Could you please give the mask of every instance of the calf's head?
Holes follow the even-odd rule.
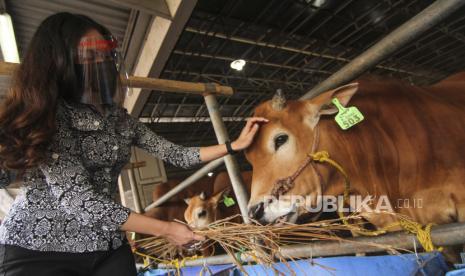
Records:
[[[316,129],[321,117],[337,113],[337,108],[331,104],[332,98],[337,98],[345,107],[358,88],[358,83],[352,83],[324,93],[310,100],[288,101],[279,93],[271,100],[263,103],[256,108],[254,116],[265,117],[270,121],[266,124],[262,125],[253,142],[246,152],[246,156],[253,168],[251,191],[251,196],[248,207],[250,216],[262,223],[273,223],[281,221],[295,222],[303,209],[298,207],[290,197],[292,195],[309,196],[316,201],[311,204],[316,204],[317,197],[322,194],[322,188],[318,176],[310,166],[303,170],[295,180],[294,185],[283,194],[276,194],[276,182],[295,173],[312,150],[319,150],[314,148],[319,135]]]
[[[220,214],[218,212],[218,205],[221,200],[223,195],[229,192],[229,189],[225,189],[210,197],[206,197],[205,193],[201,192],[200,194],[184,200],[188,205],[187,209],[185,210],[184,217],[189,226],[196,229],[203,229],[218,219]]]

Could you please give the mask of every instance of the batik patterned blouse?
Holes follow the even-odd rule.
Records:
[[[186,168],[200,163],[199,148],[179,146],[163,139],[137,120],[128,115],[124,108],[112,108],[107,116],[103,116],[92,108],[87,106],[70,104],[60,100],[57,110],[57,131],[49,149],[46,161],[37,168],[26,171],[23,177],[24,184],[21,193],[17,197],[9,213],[0,226],[0,244],[9,244],[40,251],[75,252],[88,252],[115,249],[127,242],[125,235],[119,228],[128,218],[130,210],[117,203],[113,199],[117,191],[117,178],[122,168],[130,159],[130,147],[135,146],[141,148],[154,155],[177,166]],[[13,177],[11,172],[0,169],[0,188],[8,186]]]

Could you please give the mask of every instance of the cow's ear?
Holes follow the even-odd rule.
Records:
[[[187,205],[189,205],[191,198],[185,198],[184,201]]]
[[[351,83],[323,93],[312,99],[308,100],[308,106],[311,113],[310,116],[310,125],[312,129],[316,126],[319,121],[320,116],[324,115],[328,115],[337,114],[338,110],[331,102],[333,98],[337,98],[342,105],[345,106],[348,104],[352,97],[357,91],[359,86],[358,83]]]
[[[223,196],[224,195],[228,196],[231,190],[229,187],[228,187],[223,190],[212,196],[211,201],[214,203],[218,203],[221,199]]]

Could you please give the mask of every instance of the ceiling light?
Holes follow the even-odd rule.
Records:
[[[210,177],[212,177],[214,173],[212,172],[210,172],[206,174]]]
[[[233,60],[235,61],[231,62],[230,67],[238,71],[241,71],[245,65],[246,63],[246,61],[242,59],[237,59],[239,60]]]
[[[311,4],[315,7],[320,7],[326,4],[326,0],[306,0],[305,2],[308,4],[313,1],[313,4]]]
[[[19,63],[19,56],[15,37],[11,17],[6,13],[2,13],[4,14],[0,14],[0,45],[4,61],[9,62]]]

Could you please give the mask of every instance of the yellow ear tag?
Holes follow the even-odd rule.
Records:
[[[341,129],[346,130],[351,127],[361,122],[364,118],[363,114],[355,107],[350,107],[346,108],[343,106],[341,104],[337,98],[333,98],[332,103],[337,107],[339,111],[335,118],[335,120],[341,128]]]
[[[235,202],[233,198],[231,197],[229,197],[225,195],[224,198],[223,202],[226,207],[230,207],[236,204],[235,203]]]

